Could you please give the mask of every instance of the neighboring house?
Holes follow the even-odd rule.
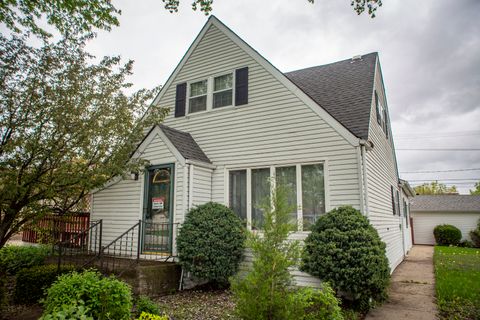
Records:
[[[470,231],[475,229],[480,218],[480,195],[417,195],[411,203],[411,215],[413,222],[414,244],[422,244],[435,245],[435,240],[433,234],[435,226],[443,224],[450,224],[455,226],[461,230],[463,239],[471,240],[469,235]]]
[[[169,246],[175,255],[176,224],[181,224],[190,208],[211,201],[222,203],[230,207],[253,229],[262,221],[262,213],[258,206],[269,193],[267,180],[274,177],[286,183],[293,192],[290,201],[299,207],[292,215],[297,220],[298,230],[291,237],[304,240],[311,225],[321,215],[338,206],[352,205],[368,217],[387,246],[387,253],[392,271],[400,263],[411,246],[411,241],[407,215],[409,199],[413,194],[407,183],[399,180],[386,98],[378,54],[372,53],[333,63],[286,73],[281,72],[216,18],[212,16],[205,25],[153,102],[152,107],[170,108],[170,112],[163,124],[153,127],[133,155],[149,160],[151,165],[136,179],[118,179],[92,194],[92,220],[104,219],[104,241],[112,240],[141,219],[161,225],[175,224],[169,234]],[[142,237],[142,253],[149,253],[155,248],[148,245],[153,233]],[[297,272],[297,281],[301,284],[315,283],[313,277]]]

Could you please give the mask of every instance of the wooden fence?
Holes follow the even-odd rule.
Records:
[[[73,238],[77,235],[81,233],[89,227],[89,213],[77,213],[73,215],[59,216],[50,215],[30,224],[23,229],[22,241],[33,243],[54,243],[66,241],[72,239],[76,243],[72,243],[73,245],[77,244],[77,245],[86,240],[81,238],[89,235],[82,235],[82,237]]]

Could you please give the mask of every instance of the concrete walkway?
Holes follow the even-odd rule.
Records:
[[[433,261],[433,246],[419,246],[417,245],[413,247],[408,256],[396,269],[392,275],[391,284],[389,290],[389,297],[388,301],[378,308],[371,311],[366,315],[366,320],[379,320],[383,319],[392,320],[408,319],[415,320],[432,320],[437,319],[437,309],[435,297],[435,283]]]

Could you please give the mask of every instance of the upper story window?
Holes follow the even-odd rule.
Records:
[[[375,102],[377,118],[377,123],[379,124],[386,135],[387,139],[389,135],[389,125],[388,120],[387,111],[378,95],[376,91],[375,92]]]
[[[175,107],[175,117],[183,117],[188,114],[222,108],[228,106],[239,106],[248,104],[248,98],[249,86],[248,82],[249,76],[249,67],[243,67],[222,75],[208,77],[199,81],[193,80],[194,81],[180,83],[176,85]]]
[[[206,110],[207,104],[207,100],[208,82],[206,79],[201,81],[195,82],[190,84],[189,107],[189,113],[192,113]]]
[[[214,78],[213,99],[213,108],[218,108],[226,106],[231,106],[233,99],[233,74],[227,74]]]

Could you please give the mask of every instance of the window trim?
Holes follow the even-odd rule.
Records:
[[[213,76],[212,79],[212,110],[215,109],[221,109],[221,108],[234,106],[235,90],[235,71],[231,72],[229,72],[219,75]],[[230,89],[232,92],[232,97],[231,104],[219,107],[214,108],[214,96],[216,93],[220,93],[225,91],[229,91]],[[215,91],[215,78],[221,77],[227,75],[231,75],[232,77],[232,86],[231,88],[223,89]]]
[[[248,230],[252,230],[252,209],[251,169],[261,169],[270,168],[270,178],[273,178],[272,183],[275,188],[276,167],[289,167],[296,166],[297,190],[297,230],[293,233],[307,235],[312,231],[303,231],[303,200],[301,194],[302,189],[301,182],[301,166],[306,165],[323,164],[324,190],[324,200],[325,212],[331,211],[330,202],[329,177],[328,170],[328,159],[323,160],[295,162],[283,162],[270,165],[265,164],[261,165],[229,166],[225,166],[224,183],[224,191],[225,195],[224,198],[226,206],[230,208],[229,185],[229,172],[237,170],[247,170],[247,197],[246,195],[247,203],[247,226]]]
[[[203,79],[187,82],[187,93],[186,114],[193,114],[200,113],[204,112],[208,110],[208,100],[209,90],[208,92],[209,84],[209,79],[207,78],[201,78]],[[206,95],[206,106],[205,110],[204,110],[193,112],[190,111],[190,100],[195,98],[202,97]],[[205,94],[198,95],[194,96],[190,96],[191,92],[191,85],[197,83],[202,82],[206,81],[207,86],[207,90]]]
[[[186,96],[185,117],[189,117],[194,115],[201,114],[209,112],[213,112],[230,108],[236,108],[235,101],[236,88],[235,73],[237,69],[244,67],[245,66],[240,66],[236,68],[215,73],[211,75],[204,77],[197,78],[190,80],[186,81],[187,89]],[[204,95],[199,95],[194,97],[190,97],[190,85],[197,82],[203,81],[207,80],[207,90],[206,109],[204,110],[191,113],[190,110],[190,98],[200,97]],[[232,90],[232,104],[225,106],[221,107],[213,108],[213,94],[219,92],[227,90]],[[227,75],[232,74],[232,88],[214,91],[214,78],[222,76]]]

